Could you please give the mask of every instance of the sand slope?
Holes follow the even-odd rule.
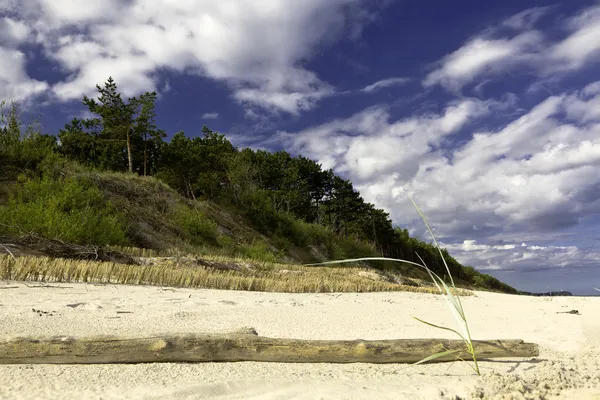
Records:
[[[233,363],[105,365],[0,365],[0,399],[120,399],[124,398],[145,399],[173,398],[180,399],[432,399],[469,398],[530,399],[549,398],[600,399],[600,297],[572,297],[538,298],[476,292],[476,296],[464,297],[463,301],[474,339],[522,339],[540,344],[540,358],[481,362],[483,377],[476,377],[467,363],[419,365],[343,364]],[[146,335],[166,333],[209,332],[230,332],[245,326],[255,328],[261,336],[306,339],[381,339],[445,337],[454,339],[451,333],[437,330],[414,320],[413,315],[438,324],[452,325],[453,321],[441,296],[413,293],[322,294],[291,294],[182,289],[136,286],[77,284],[55,284],[41,288],[39,283],[0,282],[0,335],[8,337],[22,335]],[[577,309],[581,315],[557,313]]]

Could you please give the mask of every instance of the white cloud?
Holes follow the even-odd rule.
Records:
[[[44,47],[46,54],[70,74],[69,79],[54,86],[53,91],[60,100],[73,100],[93,93],[96,85],[113,76],[125,95],[134,95],[147,90],[156,90],[157,72],[166,69],[199,74],[228,83],[234,91],[234,98],[250,107],[258,107],[295,114],[313,107],[319,100],[333,92],[329,85],[302,65],[315,53],[346,33],[359,34],[363,25],[373,20],[371,1],[363,0],[273,0],[253,1],[249,0],[193,1],[144,0],[91,2],[86,0],[70,0],[59,3],[52,0],[26,0],[10,3],[9,9],[21,17],[34,31],[38,42]]]
[[[474,240],[466,240],[461,243],[444,245],[452,255],[466,265],[474,265],[482,270],[515,269],[526,271],[530,269],[566,267],[575,265],[579,267],[593,267],[600,262],[600,252],[581,249],[575,246],[561,246],[557,245],[539,246],[525,243],[496,245],[481,244]]]
[[[30,28],[25,23],[8,17],[0,18],[0,100],[13,100],[21,102],[26,100],[30,97],[45,92],[48,88],[48,84],[31,78],[26,74],[27,56],[23,52],[18,49],[18,46],[32,39]]]
[[[388,87],[397,85],[401,85],[405,84],[410,81],[410,78],[397,77],[395,78],[389,78],[378,81],[363,88],[361,91],[366,92],[372,92]]]
[[[600,95],[600,81],[587,85],[581,92],[580,96],[573,96],[568,99],[565,104],[565,111],[569,119],[585,124],[592,122],[600,122]]]
[[[111,19],[119,15],[123,6],[123,2],[116,0],[90,1],[86,0],[62,0],[58,2],[54,0],[39,0],[39,6],[46,19],[58,25],[69,24],[83,24],[95,21]]]
[[[388,111],[383,107],[370,108],[347,119],[335,121],[297,133],[279,132],[274,139],[293,151],[319,160],[326,169],[335,168],[337,172],[349,175],[362,192],[380,193],[383,189],[389,198],[392,187],[386,185],[374,189],[379,180],[393,176],[396,181],[411,180],[417,172],[421,163],[434,159],[435,155],[430,154],[431,146],[439,146],[446,136],[460,129],[473,119],[487,113],[491,104],[477,100],[468,99],[460,102],[451,102],[441,115],[424,115],[390,123]]]
[[[519,31],[532,28],[538,20],[545,16],[550,11],[552,7],[547,6],[545,7],[536,7],[528,9],[514,15],[507,19],[503,21],[501,25],[507,27],[514,29]]]
[[[25,23],[6,17],[0,19],[0,45],[9,46],[14,46],[19,44],[25,41],[29,38],[31,32],[29,27]]]
[[[452,102],[440,113],[419,115],[393,122],[385,107],[372,107],[345,119],[340,119],[295,133],[281,131],[275,139],[286,148],[314,159],[352,181],[364,198],[391,213],[394,222],[403,226],[420,226],[418,216],[407,198],[400,194],[404,190],[413,195],[440,239],[463,238],[465,261],[467,252],[487,250],[486,243],[477,244],[473,240],[497,234],[542,235],[576,225],[580,220],[600,214],[600,122],[597,103],[600,99],[600,83],[591,83],[582,90],[549,97],[499,129],[465,136],[471,122],[483,118],[508,105],[472,99]],[[555,263],[566,262],[557,249],[549,249]],[[512,244],[508,242],[504,247],[495,249],[505,256],[510,253]],[[577,249],[575,255],[585,262],[589,254]],[[530,260],[533,248],[518,255],[524,260]],[[493,265],[504,268],[508,265],[498,258]],[[464,144],[455,145],[459,136]],[[417,233],[424,234],[422,227]]]
[[[219,113],[215,112],[211,112],[213,113],[206,113],[202,115],[202,118],[205,119],[217,119],[219,117]]]
[[[450,90],[459,90],[466,84],[482,76],[496,75],[511,67],[529,60],[528,53],[537,52],[543,43],[543,37],[538,32],[532,31],[520,34],[509,39],[494,39],[479,37],[473,39],[456,51],[443,58],[439,68],[429,73],[423,81],[425,88],[438,84]]]
[[[270,83],[271,88],[256,88],[238,89],[233,96],[239,101],[251,105],[261,105],[262,108],[269,109],[274,112],[283,111],[297,115],[301,111],[306,111],[312,109],[319,100],[334,93],[333,87],[319,80],[314,73],[294,68],[287,71],[280,71],[282,75],[280,83],[276,83],[274,79]],[[302,88],[311,88],[308,91]]]
[[[499,25],[518,31],[517,35],[511,36],[497,27],[490,28],[466,42],[461,48],[443,58],[435,64],[435,69],[428,74],[422,82],[425,87],[440,85],[451,91],[459,91],[466,85],[487,77],[495,77],[519,68],[518,73],[531,73],[543,78],[553,75],[557,78],[556,74],[573,72],[590,65],[600,59],[600,6],[597,5],[586,9],[574,16],[566,19],[562,26],[567,34],[560,40],[550,40],[541,32],[533,28],[537,20],[548,13],[549,8],[537,8],[526,10],[504,21]]]
[[[568,20],[566,26],[572,32],[564,40],[556,44],[550,51],[550,56],[557,66],[552,65],[548,68],[552,71],[556,69],[561,70],[569,70],[578,69],[584,66],[587,62],[599,58],[600,54],[600,6],[596,6],[585,10],[576,16]]]
[[[47,83],[29,78],[25,72],[26,60],[25,54],[19,50],[2,47],[0,47],[0,100],[4,99],[8,100],[23,101],[32,96],[45,92],[49,86]]]

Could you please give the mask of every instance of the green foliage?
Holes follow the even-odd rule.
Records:
[[[338,240],[338,244],[345,257],[353,258],[357,258],[371,256],[377,253],[374,248],[371,244],[357,238],[351,237],[345,237]]]
[[[113,165],[102,155],[108,150],[102,144],[101,140],[96,135],[86,132],[86,128],[90,125],[84,121],[75,118],[61,130],[58,135],[61,143],[60,148],[60,153],[71,160],[90,166],[94,166],[104,169],[108,169]]]
[[[155,91],[125,100],[110,76],[103,86],[97,85],[99,97],[94,99],[83,96],[83,103],[95,117],[84,119],[74,119],[60,131],[58,145],[54,136],[42,134],[38,124],[32,123],[23,130],[17,103],[0,105],[0,172],[10,181],[23,172],[61,182],[60,176],[85,176],[91,179],[104,195],[109,196],[127,223],[126,236],[131,245],[154,248],[179,234],[179,245],[220,246],[219,250],[236,251],[240,243],[246,243],[252,238],[229,240],[217,234],[217,224],[201,212],[179,203],[174,191],[191,200],[210,200],[234,214],[261,234],[289,256],[294,252],[316,258],[337,258],[382,256],[426,263],[432,271],[445,279],[455,276],[466,283],[475,283],[480,287],[516,293],[514,289],[490,276],[481,274],[471,267],[464,267],[445,250],[410,236],[407,230],[393,226],[389,214],[363,199],[350,181],[342,179],[312,160],[283,151],[270,152],[262,150],[236,149],[226,137],[203,126],[199,136],[191,138],[178,131],[169,142],[162,141],[167,134],[156,126]],[[53,224],[45,229],[58,235],[57,223],[48,214],[39,220]],[[160,180],[131,180],[137,175],[152,175]],[[0,187],[0,205],[7,200],[6,190]],[[18,205],[18,196],[12,200],[11,207],[25,207],[26,202]],[[34,205],[39,199],[26,206],[34,219]],[[98,207],[107,203],[94,201],[96,194],[90,192],[91,200]],[[84,233],[67,235],[64,226],[60,234],[75,237]],[[24,218],[20,223],[33,225]]]
[[[487,274],[482,274],[484,282],[484,287],[501,291],[505,293],[509,293],[516,294],[519,292],[510,286]]]
[[[21,171],[27,169],[35,169],[40,162],[47,156],[56,150],[56,138],[50,135],[42,134],[41,129],[37,121],[33,121],[25,127],[25,132],[22,132],[19,104],[15,102],[9,104],[5,102],[0,102],[0,142],[0,168],[4,169],[9,167]]]
[[[186,239],[193,244],[205,244],[207,243],[214,244],[218,243],[218,235],[217,224],[213,221],[207,218],[205,214],[199,210],[191,208],[187,205],[182,204],[178,204],[171,213],[171,218],[172,222],[182,229],[185,234],[184,239]]]
[[[205,126],[202,130],[204,136],[191,139],[185,136],[183,132],[176,133],[170,143],[166,144],[162,150],[161,163],[156,176],[163,180],[182,194],[193,199],[200,197],[211,199],[221,198],[228,191],[229,181],[228,172],[229,160],[236,151],[232,144],[222,135],[212,131]]]
[[[281,215],[274,210],[272,204],[263,191],[257,191],[247,198],[245,202],[246,206],[244,214],[252,225],[254,227],[260,232],[266,234],[273,234],[278,230],[285,230],[285,227],[279,227],[281,220],[282,220]],[[287,221],[282,223],[283,226]]]
[[[478,273],[473,267],[469,266],[465,266],[461,268],[460,273],[457,277],[466,281],[472,281],[473,279]]]
[[[83,103],[95,117],[82,120],[75,118],[60,131],[59,136],[61,143],[60,152],[67,157],[84,164],[110,170],[136,172],[141,175],[146,175],[156,170],[162,144],[162,139],[167,135],[164,131],[157,128],[154,121],[155,117],[154,107],[157,96],[155,92],[146,92],[138,98],[134,97],[125,101],[118,91],[115,81],[110,76],[103,86],[95,85],[100,95],[98,99],[83,97]]]
[[[279,255],[275,254],[269,247],[265,242],[256,240],[250,244],[246,245],[242,245],[240,248],[242,256],[248,258],[255,260],[259,260],[267,262],[272,262],[274,263],[279,261]]]
[[[155,104],[157,96],[156,92],[146,92],[137,98],[132,99],[136,108],[140,108],[139,114],[134,122],[133,131],[134,149],[139,150],[134,152],[133,157],[133,164],[137,166],[141,175],[145,176],[155,173],[159,166],[159,159],[164,144],[163,140],[166,136],[166,132],[156,126],[155,119],[156,115],[155,110]]]
[[[472,280],[473,284],[480,287],[485,287],[486,282],[482,274],[478,274],[474,276]]]
[[[127,244],[123,228],[122,218],[104,198],[99,190],[89,182],[80,179],[70,178],[56,180],[46,176],[39,178],[31,178],[21,175],[18,182],[11,191],[7,205],[0,208],[0,229],[9,234],[16,234],[34,232],[48,237],[78,244],[112,245],[123,245]]]

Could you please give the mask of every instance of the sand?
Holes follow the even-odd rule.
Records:
[[[600,297],[526,297],[475,291],[475,296],[462,297],[474,339],[522,339],[540,344],[540,357],[481,362],[482,377],[477,377],[467,362],[445,363],[417,366],[402,364],[306,364],[249,362],[227,363],[173,363],[89,365],[0,365],[0,398],[13,399],[329,399],[443,399],[471,398],[498,399],[600,399]],[[453,326],[453,322],[443,298],[437,295],[401,292],[395,293],[291,294],[135,286],[80,284],[55,284],[44,288],[38,283],[0,282],[0,337],[31,335],[38,336],[139,335],[198,332],[225,333],[244,327],[254,327],[261,336],[287,338],[341,340],[356,339],[455,338],[452,333],[438,330],[414,320],[412,315],[435,323]],[[577,309],[581,315],[560,313]]]

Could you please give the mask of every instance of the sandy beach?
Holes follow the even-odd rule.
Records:
[[[258,362],[71,365],[0,365],[0,398],[7,399],[204,399],[453,399],[457,398],[514,399],[600,399],[600,297],[527,297],[475,291],[475,296],[463,297],[463,303],[474,339],[520,339],[540,345],[540,357],[481,362],[482,377],[476,377],[468,363],[443,363],[418,366],[403,364],[304,364]],[[452,333],[438,330],[414,320],[412,315],[441,325],[454,326],[443,297],[436,295],[404,292],[388,293],[289,294],[136,286],[84,284],[43,284],[30,282],[0,282],[0,335],[4,338],[19,336],[37,336],[150,335],[170,333],[228,333],[244,327],[253,327],[262,336],[278,338],[344,340],[362,339],[455,338]],[[579,315],[565,312],[578,309]]]

